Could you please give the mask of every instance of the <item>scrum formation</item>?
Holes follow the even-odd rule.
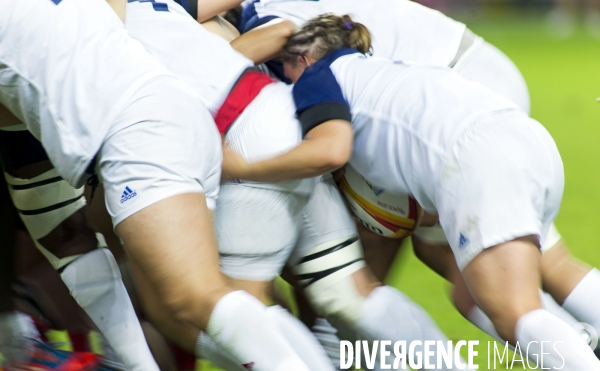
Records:
[[[411,237],[417,257],[452,284],[452,299],[457,310],[472,323],[502,343],[529,344],[528,354],[545,354],[543,367],[573,371],[600,371],[600,360],[572,325],[583,321],[600,331],[600,272],[571,256],[553,222],[559,212],[564,186],[563,163],[555,142],[543,125],[530,117],[530,95],[520,71],[506,55],[462,24],[438,12],[407,0],[27,0],[0,0],[0,163],[2,167],[0,270],[10,273],[19,222],[115,354],[113,364],[88,353],[58,351],[39,339],[28,318],[11,306],[11,274],[0,275],[0,370],[159,370],[112,251],[123,248],[143,314],[163,338],[196,357],[208,359],[225,370],[312,371],[340,369],[340,340],[444,342],[448,340],[425,310],[400,291],[381,282],[391,264],[380,248]],[[280,275],[296,288],[303,322],[274,302],[273,281]],[[434,345],[421,362],[440,366],[438,350]],[[96,208],[86,211],[86,183],[91,190]],[[105,213],[113,220],[110,228],[95,228]],[[548,351],[543,342],[560,343],[560,352]]]

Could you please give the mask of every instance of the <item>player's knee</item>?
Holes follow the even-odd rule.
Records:
[[[463,317],[468,319],[470,313],[472,309],[476,304],[464,281],[460,282],[461,281],[454,283],[452,293],[452,297],[455,307],[458,311]]]
[[[360,315],[360,310],[364,297],[359,291],[351,275],[365,266],[360,241],[356,235],[345,238],[330,241],[315,247],[295,265],[294,270],[296,277],[303,287],[305,295],[319,315],[348,323],[353,323],[357,321]]]
[[[487,311],[486,313],[492,322],[496,331],[501,338],[514,344],[515,342],[515,332],[517,324],[520,318],[526,314],[541,307],[538,302],[538,305],[533,304],[527,305],[527,303],[519,302],[508,302],[498,310]]]
[[[184,282],[177,287],[164,288],[160,292],[163,304],[171,316],[180,321],[192,321],[194,318],[203,317],[207,324],[213,310],[216,305],[226,292],[230,291],[225,281],[215,277],[212,281],[199,284],[195,281],[186,286]]]

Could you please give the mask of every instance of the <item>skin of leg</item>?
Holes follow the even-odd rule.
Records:
[[[365,260],[367,264],[377,279],[381,282],[385,282],[388,273],[398,254],[404,246],[405,238],[399,239],[395,239],[384,237],[372,232],[355,219],[357,227],[363,248]],[[425,212],[419,225],[427,227],[434,226],[438,221],[438,216],[426,213]]]
[[[200,332],[200,328],[189,322],[178,320],[171,315],[167,307],[161,301],[156,291],[149,282],[147,276],[135,262],[131,261],[130,264],[135,283],[136,293],[140,300],[146,316],[161,334],[169,340],[188,352],[194,354],[195,344]],[[272,285],[268,282],[245,281],[231,280],[231,286],[236,289],[243,290],[260,299],[263,298],[264,302],[268,302],[268,291]]]
[[[542,308],[538,291],[541,286],[541,255],[533,237],[528,236],[485,249],[468,264],[462,272],[468,287],[476,302],[493,323],[495,328],[500,336],[514,345],[516,341],[515,336],[515,329],[518,319],[527,313]]]
[[[416,236],[412,236],[413,248],[416,256],[431,269],[443,277],[452,284],[451,291],[452,300],[457,310],[466,318],[472,307],[476,304],[467,286],[457,265],[452,251],[449,245],[445,244],[429,244]]]
[[[557,303],[562,304],[572,291],[591,270],[593,268],[572,256],[563,240],[559,242],[543,254],[541,262],[543,289],[551,295]]]
[[[223,296],[233,290],[219,270],[219,258],[216,239],[214,231],[212,214],[207,207],[204,195],[199,193],[190,193],[170,197],[155,203],[130,216],[116,227],[117,232],[124,242],[124,248],[129,257],[142,270],[170,313],[179,321],[189,322],[198,328],[205,330],[214,307]]]
[[[189,322],[176,319],[172,316],[170,311],[161,300],[157,292],[141,269],[134,261],[130,260],[129,264],[131,268],[131,272],[135,282],[135,292],[140,301],[144,315],[161,334],[169,341],[175,344],[184,350],[192,354],[195,352],[195,344],[200,332],[200,328]]]
[[[392,239],[381,236],[370,231],[359,222],[356,222],[357,227],[363,248],[364,256],[366,262],[373,274],[380,282],[384,282],[390,269],[403,245],[404,239]]]
[[[272,285],[272,281],[252,281],[246,280],[230,279],[232,285],[235,289],[239,290],[243,290],[247,292],[251,295],[262,301],[265,305],[269,305],[273,302],[272,298],[270,294]]]

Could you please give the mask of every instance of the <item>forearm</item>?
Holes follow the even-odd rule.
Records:
[[[303,146],[304,142],[297,147],[277,157],[249,164],[247,172],[243,179],[254,181],[271,181],[301,179],[313,177],[325,174],[335,170],[342,166],[339,163],[328,161],[327,154],[315,152],[306,148],[311,146]]]
[[[231,46],[239,52],[257,64],[263,63],[275,57],[281,52],[282,48],[289,36],[293,33],[296,28],[295,24],[290,21],[280,19],[276,19],[258,28],[252,30],[242,35],[231,42]]]
[[[249,163],[239,154],[225,147],[223,153],[223,179],[243,179],[255,181],[270,181],[300,179],[321,175],[335,170],[343,166],[349,160],[352,150],[352,127],[349,122],[342,120],[331,120],[312,129],[306,134],[305,139],[292,149],[276,157],[261,161]]]

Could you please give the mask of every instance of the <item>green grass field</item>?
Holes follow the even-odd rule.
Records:
[[[561,211],[556,223],[560,231],[570,246],[574,255],[600,268],[600,192],[597,191],[600,185],[600,105],[594,100],[600,96],[600,41],[594,40],[582,32],[565,41],[554,41],[546,32],[544,23],[540,19],[511,17],[491,20],[487,19],[468,23],[471,29],[502,50],[516,63],[528,82],[532,100],[532,116],[545,125],[555,138],[563,158],[566,176],[566,188]],[[404,253],[399,256],[387,283],[405,292],[428,311],[451,340],[480,340],[479,356],[475,363],[480,364],[480,370],[487,370],[487,342],[492,339],[477,329],[459,315],[448,300],[446,283],[417,260],[410,249],[405,249]],[[216,370],[211,367],[206,367],[202,370]]]

